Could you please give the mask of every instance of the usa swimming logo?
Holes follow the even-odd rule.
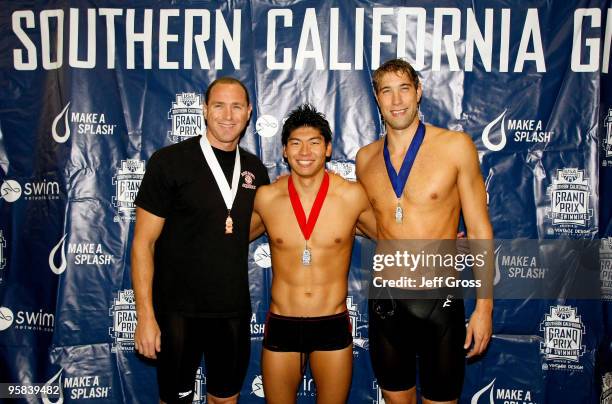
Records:
[[[117,296],[114,300],[109,310],[109,314],[113,319],[113,325],[109,329],[109,334],[114,340],[111,349],[112,352],[123,351],[134,351],[134,335],[137,321],[135,299],[133,289],[126,289],[118,292]]]
[[[127,221],[135,221],[135,213],[136,207],[134,202],[141,182],[145,172],[145,161],[137,159],[127,159],[122,161],[113,178],[113,185],[115,185],[115,196],[112,197],[113,205],[117,210],[117,214],[114,218],[114,222]]]
[[[180,93],[176,95],[176,101],[172,102],[172,106],[168,113],[168,118],[172,123],[172,129],[167,133],[167,137],[170,142],[176,143],[201,134],[203,131],[204,122],[202,112],[202,104],[201,95],[196,93]]]
[[[584,171],[576,168],[566,168],[557,170],[556,175],[547,191],[551,204],[547,211],[547,217],[551,221],[554,228],[553,232],[575,234],[584,234],[589,232],[587,228],[593,215],[593,210],[590,206],[590,198],[591,192],[588,178],[584,178]]]
[[[584,368],[580,365],[573,365],[570,363],[578,363],[585,350],[585,345],[582,344],[585,328],[582,322],[581,317],[577,315],[577,310],[570,306],[565,306],[559,305],[550,307],[550,312],[546,314],[544,319],[540,326],[540,330],[544,333],[543,340],[540,344],[540,350],[547,362],[543,366],[544,371],[550,368],[556,369],[579,370]]]

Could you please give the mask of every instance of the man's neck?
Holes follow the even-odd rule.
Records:
[[[225,151],[235,151],[240,139],[239,137],[234,140],[235,141],[229,142],[222,142],[220,141],[215,137],[207,131],[205,135],[212,147]]]
[[[308,198],[315,197],[319,190],[325,174],[325,168],[320,168],[322,169],[312,176],[307,177],[301,176],[297,174],[293,171],[291,171],[291,177],[295,188],[298,193],[301,197]]]
[[[389,152],[392,154],[400,153],[398,154],[405,154],[415,135],[419,125],[419,119],[415,119],[406,129],[396,130],[386,125],[387,133],[387,140]]]

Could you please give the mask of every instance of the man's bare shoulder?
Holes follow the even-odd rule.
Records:
[[[288,176],[281,176],[273,182],[268,185],[264,185],[257,188],[257,198],[261,201],[268,201],[276,197],[280,196],[287,187]]]
[[[470,135],[464,132],[451,130],[450,129],[442,128],[431,125],[427,125],[427,136],[437,145],[454,152],[466,150],[474,148],[475,146]]]
[[[359,201],[364,198],[368,199],[363,186],[359,182],[351,181],[347,180],[340,176],[334,173],[330,173],[330,184],[335,194],[339,195],[346,201],[351,203]]]
[[[361,148],[358,152],[356,156],[356,162],[360,164],[367,164],[373,157],[379,153],[382,147],[384,141],[382,137],[381,139],[377,140]]]
[[[478,161],[478,156],[476,147],[470,135],[464,132],[430,126],[427,127],[432,129],[428,133],[431,137],[432,144],[435,148],[438,154],[444,156],[445,159],[452,162],[459,167],[474,163],[474,161]]]

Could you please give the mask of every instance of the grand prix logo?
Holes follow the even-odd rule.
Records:
[[[603,140],[604,151],[604,155],[607,159],[612,157],[612,108],[609,108],[607,117],[604,120],[604,125],[606,129],[606,134]]]
[[[585,178],[584,171],[576,168],[565,168],[556,170],[557,177],[552,179],[552,184],[547,188],[547,193],[550,197],[551,202],[551,206],[547,208],[548,218],[552,220],[552,224],[556,226],[561,225],[567,227],[586,227],[590,219],[593,215],[593,210],[590,206],[590,187],[588,178]]]
[[[558,360],[570,362],[579,362],[579,358],[583,355],[586,346],[582,345],[582,340],[585,329],[580,316],[577,315],[576,309],[570,306],[560,306],[551,306],[549,314],[546,314],[544,319],[540,326],[540,330],[544,332],[544,340],[540,344],[540,350],[547,360]]]
[[[134,335],[137,322],[136,306],[134,293],[132,289],[126,289],[117,292],[117,296],[114,300],[109,310],[109,314],[113,319],[113,325],[109,329],[109,334],[114,340],[111,349],[112,352],[117,352],[117,350],[126,351],[134,351]]]
[[[135,221],[135,212],[136,208],[135,201],[142,179],[145,173],[145,162],[138,159],[127,159],[121,161],[121,164],[112,180],[115,187],[115,196],[112,197],[113,206],[117,209],[117,214],[114,219],[115,222],[124,221]]]
[[[203,133],[204,123],[202,112],[202,106],[201,95],[196,93],[178,93],[168,113],[168,117],[172,122],[172,129],[167,134],[168,140],[174,143],[176,143],[198,135]]]
[[[362,337],[361,330],[367,328],[367,322],[363,320],[357,304],[354,301],[354,297],[349,295],[346,299],[346,304],[350,319],[351,325],[351,329],[353,340],[354,346],[364,349],[368,349],[369,342],[367,338]]]

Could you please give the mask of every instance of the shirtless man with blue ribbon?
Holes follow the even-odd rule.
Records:
[[[425,124],[419,121],[418,109],[422,94],[422,88],[418,76],[410,64],[402,60],[390,60],[378,68],[372,77],[376,99],[385,124],[387,136],[359,150],[356,160],[357,177],[364,187],[375,212],[379,242],[387,240],[452,240],[456,238],[459,219],[462,212],[468,232],[468,239],[491,240],[493,235],[487,211],[485,186],[481,174],[476,149],[469,135]],[[418,355],[422,403],[456,403],[461,393],[465,368],[465,358],[479,355],[486,349],[492,334],[492,300],[490,295],[479,299],[465,329],[463,300],[427,299],[390,299],[370,301],[370,352],[374,371],[387,404],[416,403],[416,361]]]

